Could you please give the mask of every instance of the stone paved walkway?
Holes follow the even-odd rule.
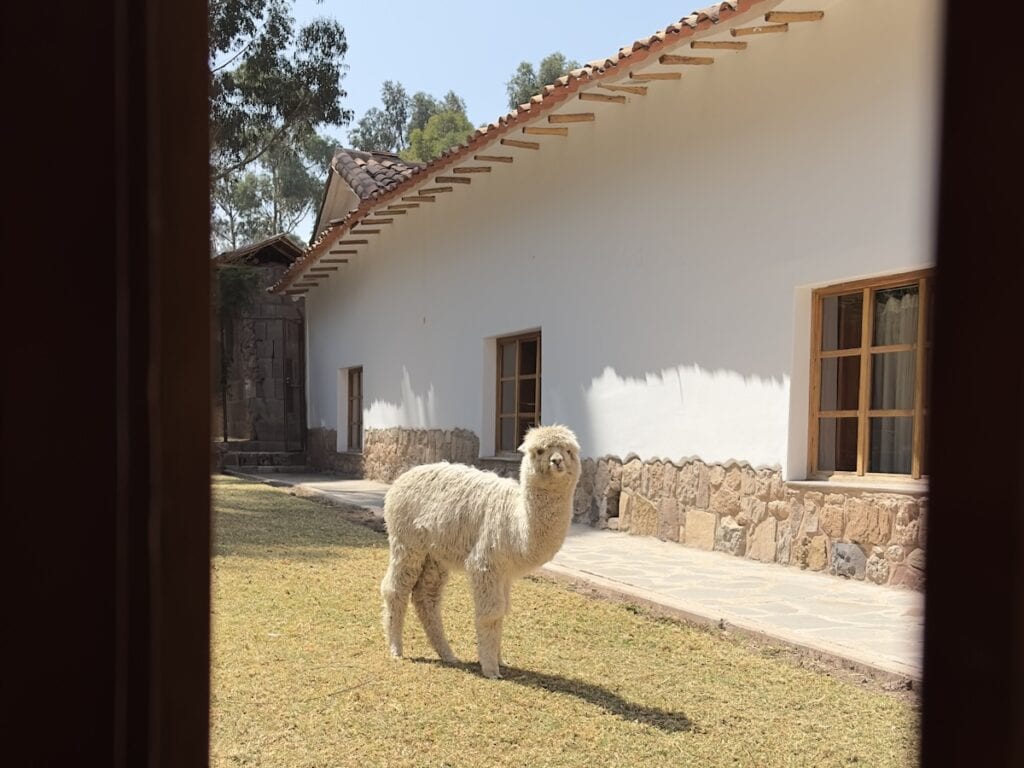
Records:
[[[738,558],[722,553],[700,551],[655,539],[573,525],[561,550],[541,571],[558,579],[582,582],[622,597],[659,606],[693,621],[715,624],[780,641],[828,657],[850,662],[869,671],[921,680],[924,607],[923,594]],[[284,486],[295,486],[372,510],[380,516],[387,485],[372,481],[343,479],[329,475],[255,475],[231,472],[236,475]]]

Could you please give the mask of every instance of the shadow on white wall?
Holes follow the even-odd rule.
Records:
[[[382,400],[374,400],[369,406],[364,408],[364,425],[368,428],[388,428],[392,427],[429,428],[438,426],[436,415],[437,411],[436,397],[433,384],[429,385],[424,394],[417,394],[413,387],[411,376],[407,367],[403,366],[400,390],[401,400],[397,404]]]
[[[790,380],[785,374],[781,378],[742,374],[728,370],[709,370],[694,364],[671,367],[639,377],[621,376],[610,366],[587,384],[581,385],[585,422],[580,426],[585,452],[594,456],[635,452],[644,458],[658,457],[675,460],[697,454],[706,461],[744,460],[754,465],[781,466],[785,463]]]

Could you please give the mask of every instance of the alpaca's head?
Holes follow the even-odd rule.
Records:
[[[573,432],[566,427],[558,425],[534,427],[527,432],[519,449],[524,456],[521,468],[521,480],[545,485],[573,489],[580,476],[581,460],[578,442]]]

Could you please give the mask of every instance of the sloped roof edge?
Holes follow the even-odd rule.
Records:
[[[324,255],[334,242],[374,210],[399,197],[425,181],[425,177],[435,174],[552,110],[584,87],[621,73],[620,66],[639,64],[668,47],[672,47],[700,32],[709,32],[720,23],[750,13],[753,9],[777,6],[784,0],[730,0],[697,10],[650,36],[635,41],[609,57],[593,61],[545,86],[542,92],[487,126],[476,130],[466,142],[445,151],[440,157],[424,166],[413,169],[408,179],[388,191],[375,194],[365,199],[343,219],[326,227],[313,241],[303,254],[267,292],[279,293],[285,291]]]

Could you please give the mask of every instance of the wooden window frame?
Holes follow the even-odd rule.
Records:
[[[858,280],[815,289],[812,299],[812,310],[808,458],[809,478],[819,480],[877,479],[887,481],[916,481],[928,476],[924,471],[924,453],[927,438],[924,428],[925,417],[930,414],[924,396],[930,385],[925,379],[927,351],[934,345],[929,333],[932,299],[935,283],[935,270],[930,268],[877,278]],[[870,409],[871,354],[900,351],[915,351],[914,401],[912,409]],[[873,345],[874,319],[874,292],[914,284],[918,286],[919,306],[916,338],[912,344],[886,345]],[[869,418],[886,416],[913,417],[911,470],[910,474],[867,472],[870,448]],[[825,298],[852,293],[862,292],[861,342],[859,347],[822,352],[822,310]],[[822,470],[818,468],[819,418],[848,418],[857,417],[857,465],[855,471]],[[820,409],[822,360],[860,357],[858,408],[854,411]]]
[[[534,422],[539,425],[542,411],[541,394],[542,368],[542,346],[541,329],[536,331],[497,338],[495,348],[495,415],[494,419],[495,431],[494,441],[495,449],[495,456],[518,456],[518,446],[512,451],[503,451],[501,447],[501,417],[513,416],[515,434],[519,433],[521,416],[533,417]],[[520,382],[527,379],[536,379],[536,410],[532,413],[519,413]],[[537,341],[537,365],[536,374],[520,375],[522,343],[531,341]],[[515,375],[510,377],[502,377],[502,345],[516,343]],[[501,388],[504,381],[514,381],[514,413],[503,413],[501,409]]]
[[[362,412],[363,390],[363,366],[357,366],[347,369],[347,389],[348,415],[347,419],[348,439],[347,445],[350,452],[361,452],[363,447],[363,429]],[[358,378],[358,394],[354,395],[353,392],[356,388],[352,384]]]

